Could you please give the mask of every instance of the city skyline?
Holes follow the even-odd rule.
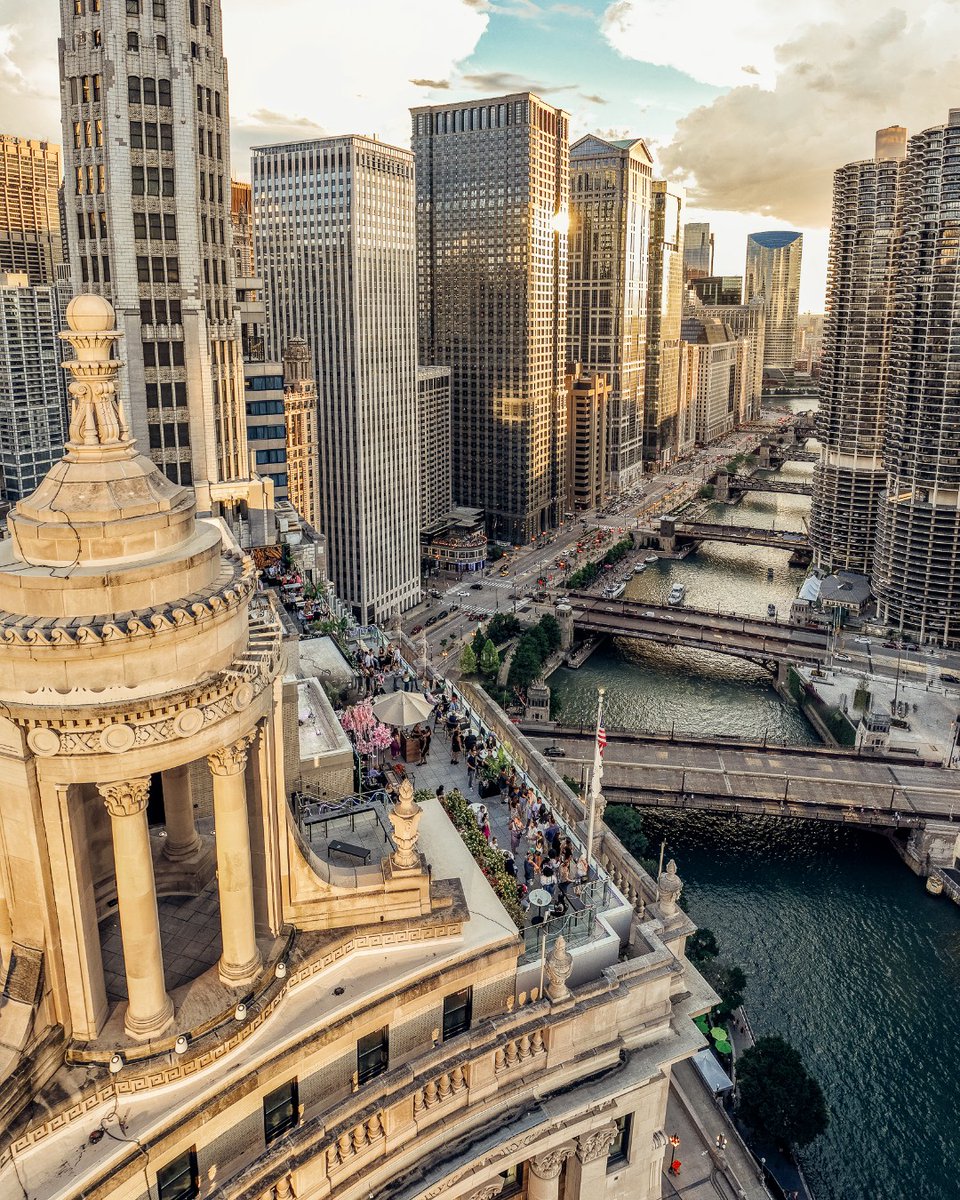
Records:
[[[717,237],[716,273],[739,272],[746,235],[761,229],[795,227],[806,235],[800,311],[823,309],[832,172],[838,162],[851,161],[874,129],[898,120],[914,131],[939,121],[952,33],[960,14],[940,4],[932,18],[876,12],[860,0],[844,0],[835,13],[819,2],[772,22],[757,0],[743,6],[735,18],[692,0],[666,10],[646,0],[582,0],[575,4],[528,0],[415,0],[405,7],[374,0],[317,12],[302,0],[283,0],[280,18],[264,28],[252,0],[235,0],[225,32],[233,95],[233,157],[240,176],[247,178],[250,145],[316,136],[374,133],[388,141],[408,144],[407,108],[529,88],[571,113],[571,141],[590,132],[645,138],[660,169],[691,184],[687,220],[709,220]],[[22,9],[10,0],[0,0],[0,70],[11,85],[0,99],[0,127],[20,136],[61,141],[57,113],[56,6]],[[338,56],[324,90],[313,87],[308,63],[315,50],[312,31],[339,44],[363,44],[364,54]],[[886,64],[884,94],[865,84],[868,48]],[[694,21],[702,25],[703,38],[670,38],[670,30]],[[824,119],[808,124],[806,116],[814,96]],[[752,150],[748,156],[732,152],[749,130]],[[289,23],[297,23],[307,36],[289,39]],[[811,77],[810,62],[824,69]]]

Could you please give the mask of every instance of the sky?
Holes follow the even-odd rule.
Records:
[[[655,157],[660,173],[686,186],[689,220],[709,220],[715,232],[717,273],[742,274],[748,232],[791,227],[804,232],[801,310],[822,311],[833,169],[872,154],[874,130],[895,123],[914,131],[945,122],[950,105],[960,106],[960,0],[808,0],[790,6],[769,0],[415,0],[257,0],[223,0],[226,51],[229,57],[234,175],[248,179],[250,145],[326,134],[367,133],[402,145],[409,144],[409,107],[529,89],[570,112],[572,139],[592,131],[614,137],[643,136]],[[0,131],[60,142],[57,55],[59,7],[55,0],[0,0]]]

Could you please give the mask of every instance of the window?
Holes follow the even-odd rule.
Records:
[[[128,79],[128,102],[131,104],[137,104],[141,103],[142,95],[141,83],[139,77],[131,76]]]
[[[159,19],[166,19],[166,0],[153,0],[152,8],[154,18]]]
[[[143,283],[150,283],[150,269],[148,256],[137,256],[137,274],[138,282]]]
[[[160,149],[164,151],[173,151],[172,125],[167,123],[162,123],[159,128],[160,136]]]
[[[263,1102],[264,1128],[265,1139],[268,1144],[298,1124],[299,1116],[298,1088],[297,1081],[293,1080],[268,1093]]]
[[[358,1053],[358,1078],[361,1083],[380,1074],[386,1069],[387,1061],[386,1036],[387,1031],[385,1029],[376,1034],[360,1040],[357,1045]],[[286,449],[268,449],[256,451],[256,461],[258,465],[274,463],[285,463],[287,460]],[[371,1046],[368,1053],[364,1051],[365,1045],[373,1038],[378,1038],[383,1034],[382,1063],[375,1065],[378,1052]],[[364,1074],[365,1069],[368,1073]]]
[[[144,77],[142,80],[142,91],[143,103],[149,105],[156,105],[156,81],[151,77]]]
[[[167,38],[163,35],[157,35],[156,40],[156,48],[159,53],[167,53]]]
[[[171,81],[168,79],[161,79],[157,81],[158,83],[158,101],[161,107],[171,107]]]
[[[523,1188],[524,1164],[518,1163],[510,1166],[500,1172],[500,1177],[503,1181],[500,1197],[506,1197],[520,1192]]]
[[[443,1003],[443,1026],[442,1035],[445,1040],[469,1029],[472,1015],[472,988],[468,988],[445,996]]]
[[[617,1134],[608,1152],[607,1169],[624,1164],[628,1159],[632,1119],[632,1114],[627,1114],[616,1119]]]
[[[199,1175],[195,1150],[191,1148],[158,1170],[157,1177],[158,1200],[187,1200],[199,1196]]]
[[[174,172],[172,168],[163,168],[161,173],[162,177],[162,195],[166,197],[172,197],[174,194]]]
[[[138,122],[131,122],[130,129],[130,145],[132,149],[143,149],[144,143],[144,135],[143,126]]]
[[[132,174],[132,194],[135,196],[142,196],[145,194],[144,173],[144,168],[139,166],[135,166],[131,168]]]
[[[133,31],[128,31],[127,38],[127,47],[128,51],[139,51],[139,36],[137,32]]]
[[[135,212],[133,214],[134,233],[135,239],[145,239],[147,236],[147,222],[145,213]]]
[[[140,0],[126,0],[126,14],[129,16],[140,16]]]
[[[388,1026],[359,1039],[357,1043],[357,1073],[358,1083],[362,1084],[378,1076],[387,1070],[389,1058],[388,1041]],[[267,451],[257,451],[257,462],[286,462],[286,451]],[[262,456],[282,455],[282,457],[262,457]]]
[[[170,283],[179,283],[179,260],[175,257],[168,257],[166,260],[166,267],[167,281]]]
[[[246,381],[246,386],[248,390],[258,391],[273,390],[279,391],[283,389],[283,376],[261,376],[255,377]],[[283,411],[282,401],[281,406],[277,411]]]

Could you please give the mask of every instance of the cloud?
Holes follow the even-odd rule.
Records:
[[[57,44],[59,23],[54,5],[27,6],[16,0],[0,0],[0,128],[4,133],[61,142]]]
[[[558,14],[576,18],[588,19],[592,19],[594,14],[591,10],[576,4],[564,3],[555,3],[550,6],[550,11]]]
[[[451,85],[448,80],[416,79],[411,79],[410,82],[417,87],[422,87],[437,90],[449,89]]]
[[[730,12],[717,6],[715,19],[706,15],[696,38],[685,39],[697,50],[719,37],[714,79],[739,77],[741,82],[711,102],[679,117],[673,138],[659,150],[664,170],[686,184],[691,202],[702,208],[762,214],[809,227],[829,223],[833,171],[843,163],[872,156],[875,129],[900,123],[912,130],[946,122],[949,100],[958,96],[960,29],[960,6],[953,0],[933,0],[913,12],[874,0],[831,0],[832,15],[824,16],[820,0],[811,0],[803,9],[776,16],[783,23],[778,46],[772,41],[760,54],[752,38],[744,45],[729,47],[718,29]],[[622,48],[642,11],[656,19],[659,3],[654,0],[619,0],[605,15],[607,33],[614,28]],[[737,27],[755,21],[765,30],[772,7],[764,0],[744,0],[738,8]],[[647,48],[633,44],[634,56],[647,61],[665,43],[655,19],[648,28]],[[775,76],[768,87],[742,84],[744,60]],[[688,20],[700,0],[671,0],[671,10],[682,8],[676,20]],[[669,64],[682,70],[689,48],[676,48]]]
[[[590,103],[604,105],[608,104],[608,102],[605,98],[595,94],[585,93],[579,93],[580,98]]]
[[[490,71],[486,72],[464,74],[461,78],[461,82],[472,89],[490,94],[524,92],[529,91],[542,95],[573,91],[577,84],[551,85],[507,72]]]

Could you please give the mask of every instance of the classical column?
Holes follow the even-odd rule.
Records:
[[[149,777],[122,782],[97,785],[111,819],[118,903],[128,995],[124,1026],[128,1036],[146,1041],[161,1034],[173,1020],[173,1004],[166,992],[151,847],[146,811],[150,784]]]
[[[166,858],[176,861],[194,857],[203,846],[195,824],[189,763],[167,770],[162,773],[162,787],[165,824],[167,836],[163,851]]]
[[[573,1146],[562,1146],[532,1157],[528,1163],[527,1200],[559,1200],[559,1181],[564,1162],[572,1152]]]
[[[617,1136],[617,1126],[613,1123],[580,1135],[577,1139],[576,1154],[571,1157],[568,1169],[564,1200],[594,1200],[605,1193],[605,1178],[609,1148]]]
[[[244,772],[250,745],[253,739],[252,733],[208,756],[208,763],[212,775],[222,942],[223,950],[219,965],[220,979],[229,986],[243,986],[255,980],[261,965],[261,955],[256,943],[255,930],[253,880]]]

